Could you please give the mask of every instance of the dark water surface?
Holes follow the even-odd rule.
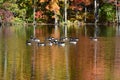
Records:
[[[32,26],[25,26],[27,27],[19,26],[10,26],[8,27],[0,27],[0,80],[120,80],[120,31],[119,26],[96,26],[98,27],[92,26],[77,26],[79,27],[72,26],[66,30],[66,27],[62,26],[58,27],[59,26],[38,26],[35,28]],[[68,43],[64,46],[65,47],[55,45],[51,46],[39,46],[39,47],[35,45],[29,46],[26,45],[26,40],[28,40],[29,39],[31,35],[33,35],[40,39],[43,42],[45,38],[51,36],[56,38],[65,37],[63,36],[72,37],[76,37],[80,39],[76,45]],[[90,37],[97,37],[98,39],[97,41],[93,41]]]

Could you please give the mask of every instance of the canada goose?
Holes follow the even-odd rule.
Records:
[[[35,37],[31,36],[30,39],[31,41],[36,42],[40,42],[40,39],[39,39]]]
[[[32,45],[31,41],[27,40],[26,41],[26,45],[31,46]]]
[[[70,39],[67,37],[62,37],[61,36],[60,41],[68,41]]]
[[[44,40],[49,41],[55,40],[54,39],[54,37],[49,37]]]
[[[47,45],[43,42],[38,42],[38,46],[45,46]]]
[[[98,41],[98,38],[96,37],[90,37],[90,39],[94,41]]]
[[[34,42],[40,42],[40,39],[36,38],[34,38]]]
[[[70,41],[79,41],[79,39],[78,38],[74,38],[70,37]]]
[[[57,46],[61,46],[64,47],[65,46],[65,42],[58,41],[60,42],[56,43],[59,45]]]
[[[52,46],[54,44],[51,42],[46,42],[46,46]]]
[[[78,44],[76,43],[80,40],[77,38],[70,38],[69,42],[73,44]]]

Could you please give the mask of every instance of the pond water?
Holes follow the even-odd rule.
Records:
[[[43,25],[41,26],[35,26],[37,27],[29,26],[12,26],[0,27],[0,80],[120,80],[120,31],[119,26],[105,26],[101,25],[97,26],[92,25],[88,26],[72,26],[68,28],[66,28],[66,26]],[[79,40],[76,44],[72,44],[68,42],[66,42],[65,46],[60,46],[56,45],[50,46],[38,46],[33,43],[35,45],[27,46],[26,44],[26,40],[28,40],[31,36],[32,35],[38,38],[39,38],[43,43],[46,38],[50,36],[56,38],[56,39],[60,39],[60,37],[69,37],[78,38]],[[95,41],[90,37],[96,37],[98,41]]]

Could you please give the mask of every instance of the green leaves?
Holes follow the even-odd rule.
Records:
[[[115,19],[115,6],[109,3],[107,3],[103,4],[104,5],[100,8],[99,12],[100,16],[101,19],[107,21],[111,21]]]

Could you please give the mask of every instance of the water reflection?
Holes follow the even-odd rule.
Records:
[[[65,54],[66,66],[66,80],[70,80],[69,65],[69,57],[68,59],[69,55],[69,47],[68,44],[65,48]],[[65,37],[68,37],[67,32],[67,25],[64,25],[65,29]]]
[[[95,40],[94,45],[94,68],[93,66],[94,72],[94,80],[98,80],[97,77],[97,54],[98,56],[97,51],[97,47],[98,43],[97,45],[98,38],[97,40],[98,34],[97,35],[98,31],[98,25],[96,23],[95,25],[94,38],[94,42]]]
[[[32,52],[33,51],[31,58],[31,79],[29,80],[35,80],[35,60],[36,56],[35,58],[36,54],[36,48],[35,47],[37,46],[33,45],[32,50],[33,48]],[[35,36],[35,35],[34,34],[34,36]]]
[[[87,36],[87,29],[85,24],[84,31],[85,29],[84,33],[85,31],[85,36]]]
[[[33,36],[36,37],[36,32],[35,31],[36,25],[33,25]]]
[[[68,37],[67,32],[67,25],[64,25],[65,30],[63,31],[65,31],[65,35],[63,36]]]
[[[5,43],[5,47],[4,58],[4,67],[3,76],[3,80],[6,80],[7,68],[7,53],[8,55],[7,50],[7,46]],[[6,43],[6,39],[5,42]]]
[[[4,27],[0,28],[0,80],[119,80],[120,78],[119,65],[120,67],[119,60],[119,46],[119,27],[115,27],[109,26],[110,27],[104,26],[93,26],[95,25],[90,26],[80,27],[75,28],[77,27],[72,26],[69,28],[66,26],[49,26],[45,25],[47,26],[35,26],[37,27],[30,26],[26,27],[20,26]],[[25,41],[30,38],[31,34],[43,41],[46,39],[44,38],[51,36],[59,39],[61,37],[78,37],[79,39],[78,43],[76,45],[70,44],[66,41],[66,46],[63,47],[55,45],[51,46],[37,46],[33,43],[35,45],[31,46],[26,46]],[[95,37],[99,40],[95,41],[91,40],[90,37]]]
[[[114,59],[115,57],[114,64],[114,77],[115,75],[114,80],[119,80],[120,78],[120,71],[119,73],[120,67],[120,44],[119,46],[120,36],[119,38],[120,34],[120,26],[119,24],[116,28],[116,35],[115,42],[116,40],[115,47],[115,54]]]

